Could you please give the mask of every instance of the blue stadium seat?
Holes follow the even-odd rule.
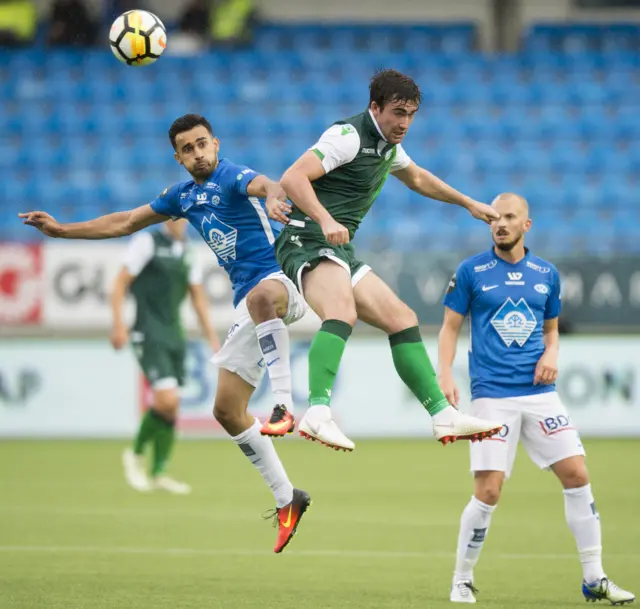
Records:
[[[150,69],[134,70],[122,65],[107,50],[0,52],[0,164],[7,178],[3,186],[10,201],[28,197],[48,203],[65,218],[76,219],[111,209],[121,209],[150,199],[169,183],[185,177],[173,160],[166,133],[171,121],[187,112],[205,113],[222,141],[221,154],[277,177],[337,119],[356,114],[367,105],[367,82],[375,68],[394,67],[413,75],[422,86],[425,101],[405,144],[412,159],[471,195],[488,201],[503,190],[516,190],[529,198],[537,228],[530,239],[548,255],[581,251],[606,254],[615,246],[640,254],[633,232],[639,221],[640,131],[640,28],[634,25],[549,25],[533,27],[525,36],[523,52],[507,56],[485,56],[473,53],[476,29],[470,24],[418,25],[260,25],[254,48],[237,52],[217,50],[193,57],[165,57]],[[486,246],[486,230],[465,213],[425,201],[391,178],[357,239],[371,247],[448,248],[453,241],[475,249]],[[2,238],[15,229],[2,227]]]

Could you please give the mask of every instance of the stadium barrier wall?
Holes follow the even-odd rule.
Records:
[[[78,438],[127,437],[133,433],[148,395],[131,351],[114,352],[106,340],[70,340],[16,339],[0,344],[0,437],[69,437]],[[585,437],[640,436],[640,338],[599,337],[568,337],[561,341],[560,372],[558,389],[574,423]],[[336,418],[345,432],[354,437],[431,437],[429,418],[397,377],[386,338],[356,337],[349,342],[335,386],[333,406]],[[224,433],[211,416],[217,373],[208,360],[210,355],[202,342],[191,342],[188,351],[188,381],[184,389],[180,428],[183,436],[225,437]],[[292,360],[295,404],[304,405],[307,397],[307,357],[309,342],[295,340],[292,346]],[[263,421],[273,406],[266,377],[254,396],[250,410]],[[465,343],[461,340],[455,371],[464,405],[469,403]],[[432,357],[436,354],[436,338],[425,339]]]
[[[47,240],[40,244],[0,243],[0,326],[52,329],[58,332],[91,330],[103,332],[109,328],[111,321],[108,297],[112,282],[121,267],[126,245],[126,240],[92,243]],[[615,330],[640,327],[640,257],[596,259],[575,258],[554,260],[562,275],[563,313],[576,328]],[[408,255],[393,250],[374,254],[359,250],[359,257],[367,262],[416,312],[422,325],[441,325],[443,312],[442,299],[446,287],[462,256]],[[217,329],[222,335],[232,323],[233,312],[230,282],[205,244],[198,241],[194,244],[205,270],[204,284],[210,300]],[[293,327],[293,333],[307,333],[319,326],[317,317],[311,313]],[[196,319],[190,306],[185,302],[184,313],[185,327],[192,332],[197,330]],[[130,300],[127,307],[128,320],[132,318],[133,306]]]

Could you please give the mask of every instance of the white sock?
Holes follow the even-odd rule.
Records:
[[[289,504],[293,498],[293,487],[278,456],[270,438],[260,434],[261,424],[256,418],[252,426],[237,436],[231,437],[258,470],[274,495],[276,507],[280,508]]]
[[[290,347],[288,330],[282,319],[274,319],[262,323],[256,326],[256,332],[269,377],[272,391],[275,396],[277,404],[281,404],[291,411],[293,407],[292,396],[292,387],[290,363]]]
[[[473,570],[479,558],[490,523],[492,514],[496,507],[485,504],[473,496],[463,511],[461,518],[454,576],[454,583],[463,580],[473,581]]]
[[[564,490],[565,515],[567,523],[575,538],[583,570],[583,577],[586,582],[590,583],[605,577],[602,562],[602,549],[601,526],[590,484],[583,487]]]

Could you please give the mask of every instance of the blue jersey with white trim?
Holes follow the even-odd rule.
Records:
[[[462,315],[470,315],[469,370],[472,398],[503,398],[538,394],[556,390],[554,385],[533,385],[535,368],[544,351],[544,321],[558,317],[561,309],[559,272],[552,264],[532,255],[527,249],[524,259],[515,264],[508,263],[497,256],[493,249],[467,259],[460,264],[450,283],[444,299],[445,306]]]
[[[273,246],[278,230],[269,220],[262,201],[247,194],[247,186],[259,174],[244,166],[237,165],[223,158],[211,176],[200,186],[192,180],[176,184],[167,189],[150,204],[154,212],[176,218],[186,218],[196,229],[215,254],[220,264],[227,272],[231,280],[234,294],[235,307],[258,282],[270,274],[280,270],[275,255]]]

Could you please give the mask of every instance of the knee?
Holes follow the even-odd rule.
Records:
[[[392,311],[382,313],[379,317],[379,322],[384,331],[390,336],[411,328],[417,327],[419,323],[417,316],[413,310],[404,303],[400,302]]]
[[[352,327],[356,324],[357,318],[357,314],[354,302],[348,303],[347,301],[344,308],[339,311],[341,312],[332,319],[338,319],[346,323]]]
[[[569,489],[581,488],[589,484],[589,477],[586,468],[576,468],[569,471],[564,474],[561,481],[564,488]]]
[[[252,318],[254,317],[270,319],[276,317],[276,302],[274,297],[268,289],[259,284],[254,288],[253,288],[247,297],[247,307]]]
[[[232,427],[237,423],[240,416],[237,408],[229,404],[224,401],[216,400],[213,410],[213,415],[217,422],[225,429]]]
[[[501,489],[498,487],[492,486],[488,486],[481,489],[477,490],[475,495],[478,500],[487,505],[493,506],[497,505],[500,498],[501,493]]]
[[[475,484],[475,498],[487,505],[493,506],[497,505],[501,495],[502,485],[503,480],[502,477],[494,476],[488,478],[476,477]]]
[[[389,321],[391,325],[388,332],[390,335],[411,328],[418,326],[419,322],[416,314],[409,306],[402,302],[401,301],[397,309],[389,317]]]
[[[352,294],[346,294],[338,298],[334,298],[324,306],[321,315],[322,321],[333,320],[338,320],[348,324],[352,327],[356,324],[357,318],[357,313],[355,303]]]
[[[154,398],[153,409],[170,418],[175,418],[177,415],[180,400],[177,391],[160,391],[155,393]]]

